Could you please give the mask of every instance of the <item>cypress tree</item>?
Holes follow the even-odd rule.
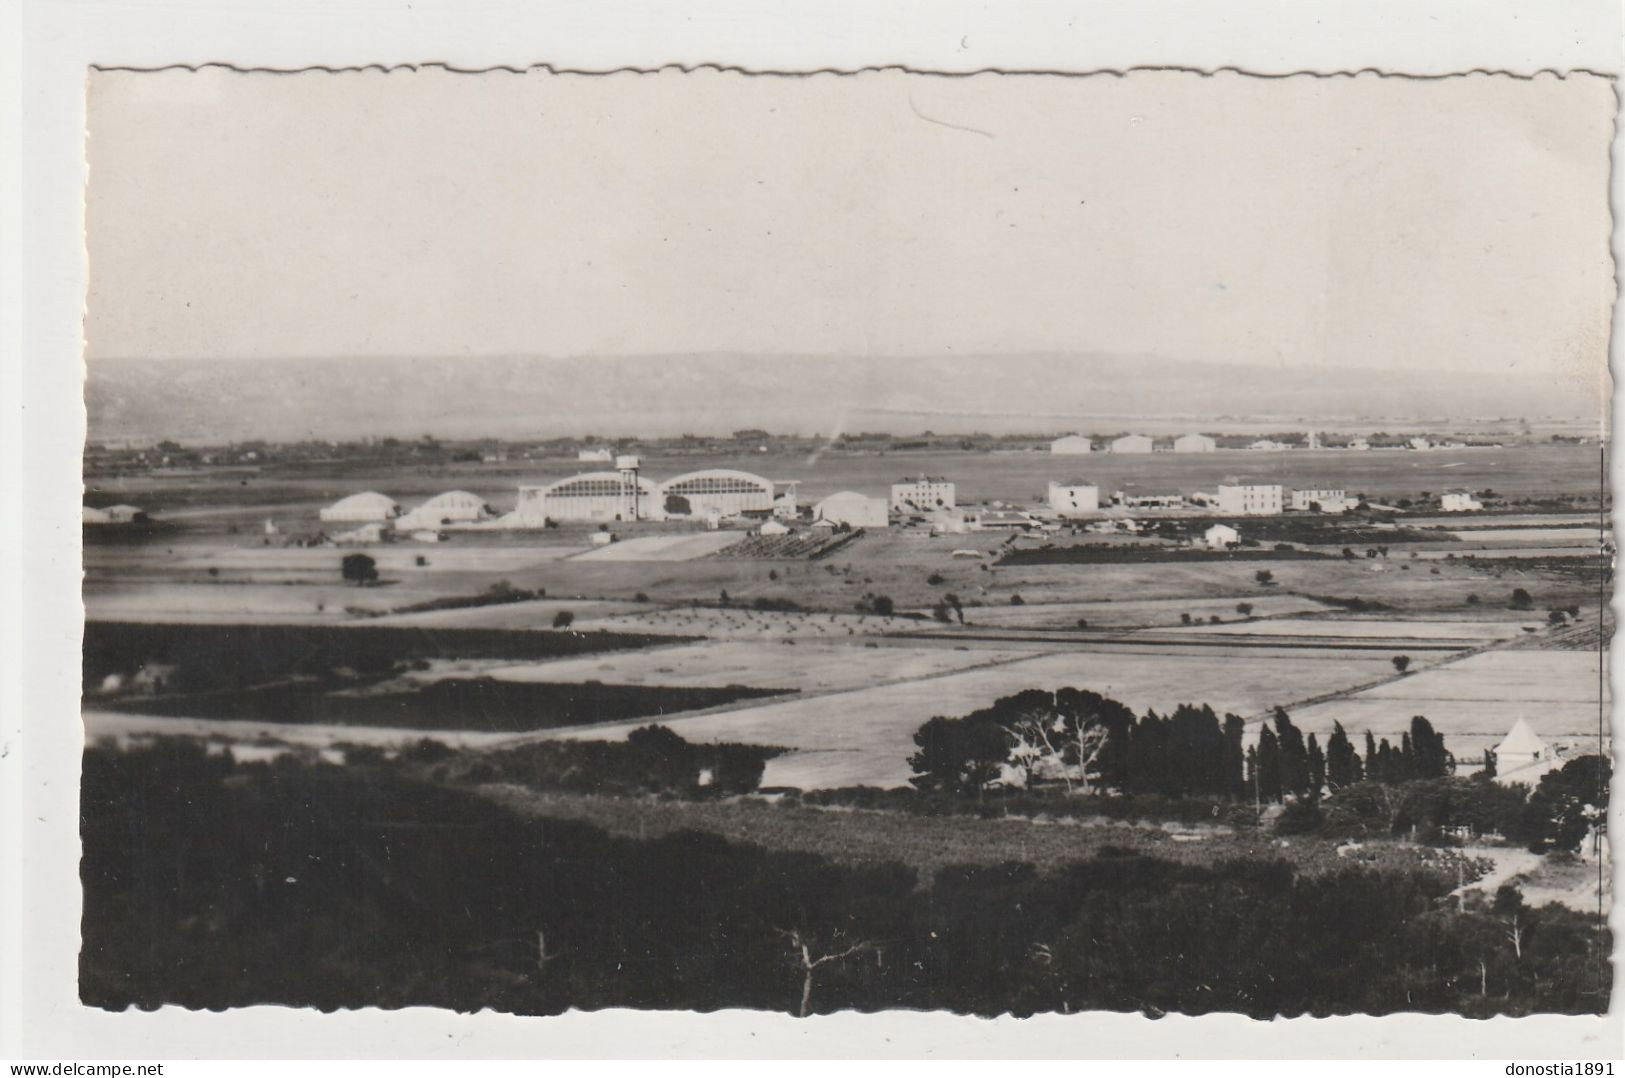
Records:
[[[1239,715],[1226,714],[1224,722],[1224,771],[1227,789],[1230,797],[1240,800],[1245,798],[1250,787],[1250,775],[1245,771],[1248,763],[1243,744],[1246,723]]]
[[[1334,790],[1350,785],[1356,781],[1355,770],[1358,766],[1358,761],[1346,732],[1339,722],[1334,722],[1334,730],[1325,747],[1326,777],[1330,788]]]
[[[1312,732],[1308,735],[1307,746],[1309,777],[1309,797],[1313,800],[1318,800],[1326,781],[1326,760],[1318,745],[1316,735]]]
[[[1282,783],[1282,771],[1278,737],[1266,726],[1261,729],[1257,753],[1257,761],[1259,796],[1265,801],[1280,802],[1283,794]]]
[[[1302,734],[1294,725],[1285,710],[1277,707],[1274,714],[1275,730],[1278,742],[1281,791],[1301,797],[1309,794],[1310,774],[1308,755]]]
[[[1454,760],[1447,750],[1442,736],[1436,733],[1428,720],[1422,715],[1412,717],[1410,738],[1415,757],[1415,776],[1423,779],[1445,777],[1454,772]]]

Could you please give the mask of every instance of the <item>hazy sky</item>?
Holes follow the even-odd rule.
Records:
[[[90,76],[89,358],[656,354],[718,352],[917,356],[1051,352],[1144,353],[1185,360],[1506,370],[1595,383],[1605,364],[1612,288],[1607,195],[1613,92],[1604,78],[1252,78],[1156,72],[1082,78],[881,74],[787,78],[712,73],[607,76],[417,73],[246,75],[218,71]]]

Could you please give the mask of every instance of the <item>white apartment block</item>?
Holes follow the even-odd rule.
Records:
[[[1238,484],[1220,484],[1217,491],[1217,509],[1225,515],[1277,515],[1283,512],[1283,487],[1278,484]]]

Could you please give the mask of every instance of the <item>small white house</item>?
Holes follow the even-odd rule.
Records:
[[[776,537],[791,534],[791,529],[779,520],[769,520],[757,527],[757,535],[765,537]]]
[[[1111,441],[1111,452],[1115,454],[1147,454],[1153,452],[1154,446],[1154,441],[1151,437],[1139,434],[1128,434]]]
[[[1100,505],[1098,485],[1084,483],[1078,480],[1063,482],[1049,482],[1048,487],[1048,506],[1063,518],[1078,517],[1098,513]]]
[[[1293,490],[1291,502],[1293,509],[1299,511],[1318,511],[1324,513],[1341,513],[1351,504],[1347,498],[1346,491],[1342,489],[1324,488],[1305,490]]]
[[[607,531],[599,531],[591,534],[590,539],[591,545],[599,547],[607,546],[614,542],[616,538],[614,534]]]
[[[1175,439],[1173,443],[1173,449],[1175,453],[1208,453],[1215,452],[1217,448],[1216,440],[1209,436],[1200,433],[1192,432]]]
[[[340,545],[367,545],[385,542],[386,536],[384,525],[380,522],[372,522],[363,524],[352,530],[336,534],[332,536],[333,541]]]
[[[1424,451],[1432,448],[1431,442],[1425,437],[1417,436],[1409,439],[1408,444],[1410,449],[1418,451]]]
[[[1233,527],[1222,524],[1213,524],[1203,534],[1203,542],[1209,549],[1218,550],[1228,549],[1240,541],[1240,533]]]
[[[1482,503],[1469,492],[1464,490],[1447,491],[1441,495],[1441,512],[1464,512],[1477,511],[1483,508]]]
[[[1087,455],[1093,450],[1092,440],[1085,436],[1075,434],[1060,437],[1050,443],[1050,452],[1055,455]]]
[[[610,448],[597,448],[595,449],[582,449],[577,452],[577,462],[609,463],[613,461],[614,455]]]

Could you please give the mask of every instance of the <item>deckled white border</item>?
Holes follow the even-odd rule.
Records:
[[[983,69],[1073,71],[1162,66],[1269,73],[1379,70],[1429,76],[1469,70],[1620,72],[1619,10],[1612,0],[1119,0],[986,3],[967,0],[580,0],[546,5],[525,0],[189,0],[39,0],[15,11],[21,33],[0,22],[0,72],[22,70],[21,82],[0,85],[8,122],[0,141],[0,493],[0,761],[0,1057],[99,1058],[757,1056],[1256,1057],[1601,1059],[1622,1055],[1618,970],[1613,1017],[1477,1021],[1421,1015],[1260,1023],[1233,1016],[1148,1020],[1128,1014],[988,1021],[907,1012],[798,1021],[771,1014],[688,1015],[617,1012],[539,1020],[421,1010],[330,1015],[268,1007],[217,1015],[176,1011],[111,1015],[76,1002],[79,593],[80,333],[85,270],[82,244],[83,76],[89,64],[142,67],[219,62],[268,68],[438,62],[461,68],[524,67],[542,61],[575,71],[714,63],[774,72],[894,65],[949,73]],[[1616,167],[1615,206],[1625,188]]]

